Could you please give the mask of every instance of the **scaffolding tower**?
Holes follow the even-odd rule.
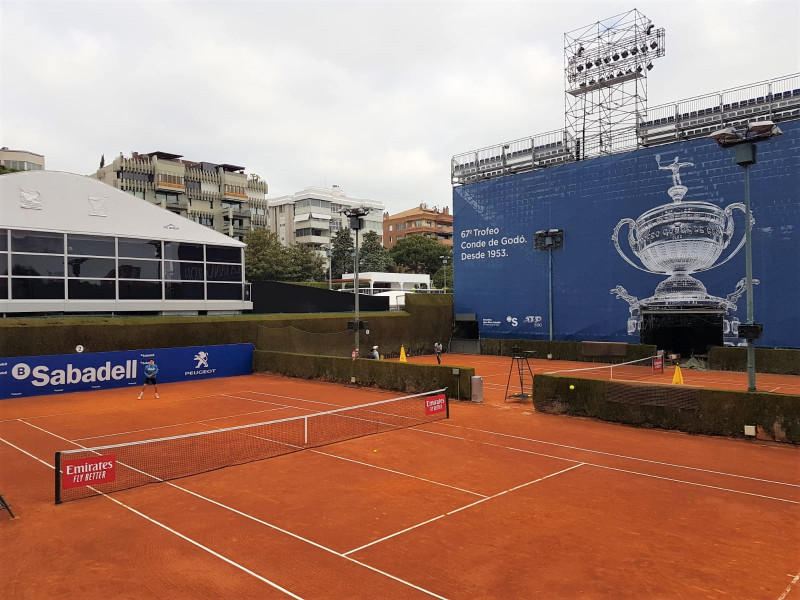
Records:
[[[568,134],[575,138],[575,161],[637,148],[641,145],[637,127],[646,120],[647,106],[647,74],[653,67],[653,61],[665,55],[665,33],[663,28],[656,29],[650,20],[635,8],[626,12],[564,34],[565,112],[565,126]]]

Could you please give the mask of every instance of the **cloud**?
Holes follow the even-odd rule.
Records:
[[[0,135],[3,145],[44,153],[49,168],[88,174],[96,169],[101,153],[108,158],[120,152],[161,150],[183,154],[189,159],[240,164],[267,179],[271,196],[292,193],[310,185],[338,183],[352,196],[384,201],[392,213],[423,203],[441,206],[451,204],[449,161],[454,154],[563,127],[563,32],[630,9],[617,2],[236,2],[54,2],[5,0],[0,25]],[[794,31],[800,12],[797,2],[652,2],[637,7],[667,31],[667,53],[649,77],[650,106],[790,73],[797,69],[798,42]],[[770,28],[748,27],[756,13]]]

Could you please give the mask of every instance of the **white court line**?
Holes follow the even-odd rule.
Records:
[[[722,491],[784,502],[794,504],[800,504],[800,501],[796,501],[783,498],[770,496],[742,491],[733,489],[714,486],[672,478],[658,476],[640,472],[612,467],[584,461],[579,463],[589,466],[659,479]],[[505,449],[518,452],[551,458],[564,461],[578,463],[579,461],[546,454],[529,450],[474,440],[467,438],[455,438],[471,442]],[[419,429],[414,429],[417,431],[434,435],[444,435],[431,431]],[[455,436],[444,436],[447,437],[457,437]]]
[[[781,388],[783,386],[779,386],[773,389],[767,391],[771,392],[774,392]]]
[[[800,579],[800,572],[796,575],[795,575],[783,593],[779,596],[778,600],[785,600],[792,588]]]
[[[309,411],[313,411],[313,408],[307,408],[291,405],[284,404],[277,402],[272,402],[265,400],[261,400],[253,398],[249,398],[242,396],[237,396],[229,394],[220,394],[223,396],[231,398],[240,399],[263,404],[268,404],[285,408],[292,408],[300,410]],[[294,400],[302,401],[302,399],[296,398],[290,398]],[[241,393],[252,393],[250,392],[238,392]],[[330,404],[328,403],[320,403],[323,404]],[[332,405],[335,406],[340,406],[338,405]]]
[[[234,508],[168,481],[164,481],[159,478],[141,471],[133,469],[167,485],[184,492],[270,528],[311,545],[322,550],[344,559],[403,584],[441,600],[447,599],[421,587],[367,564],[340,553],[332,549],[284,529]],[[27,425],[77,446],[87,449],[78,443],[21,420],[19,420]],[[125,505],[106,494],[99,492],[104,496],[121,505]],[[126,506],[130,510],[139,513],[133,509]],[[172,530],[162,525],[166,530]],[[184,537],[180,534],[173,531],[177,535]],[[55,468],[49,465],[50,468]]]
[[[434,484],[452,489],[469,494],[484,498],[487,497],[483,494],[461,488],[403,472],[355,460],[316,450],[310,450],[312,452],[341,460],[358,464],[396,474]]]
[[[508,489],[461,507],[427,520],[364,545],[344,553],[346,555],[354,553],[374,545],[412,530],[479,504],[533,484],[576,468],[584,463],[580,463],[559,471]]]
[[[306,399],[268,393],[253,391],[247,391],[238,393],[249,393],[267,396],[298,401],[306,402],[331,406],[342,406],[334,403],[320,401],[310,400]]]
[[[595,450],[536,439],[474,428],[465,426],[455,425],[441,421],[441,425],[504,437],[516,439],[579,451],[625,459],[659,465],[690,470],[743,479],[791,487],[796,487],[800,488],[800,484],[789,483],[741,475],[701,468],[634,457],[630,456]],[[416,431],[427,432],[427,430],[419,429]]]
[[[208,553],[239,569],[278,590],[297,600],[303,600],[303,598],[294,594],[281,586],[250,570],[238,563],[216,552],[183,534],[152,518],[114,498],[102,492],[97,492],[115,503],[186,541]],[[22,449],[1,438],[0,440],[30,457],[35,459],[49,468],[54,469],[55,467]]]
[[[195,421],[141,429],[127,431],[82,438],[77,438],[72,441],[84,441],[129,434],[133,433],[137,433],[187,425],[202,425],[208,422],[238,417],[265,413],[277,410],[282,410],[282,408],[275,408],[273,409],[267,409],[260,411],[256,411],[206,419]]]

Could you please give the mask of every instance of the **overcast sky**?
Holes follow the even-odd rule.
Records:
[[[85,174],[95,172],[103,153],[108,161],[120,153],[160,151],[182,154],[186,159],[238,164],[268,180],[269,199],[313,186],[339,184],[349,196],[383,201],[391,213],[423,203],[441,207],[451,205],[450,159],[453,154],[564,127],[563,33],[636,7],[666,32],[667,52],[649,75],[649,106],[800,72],[800,0],[640,1],[412,2],[115,1],[0,1],[0,145],[45,154],[47,168]]]

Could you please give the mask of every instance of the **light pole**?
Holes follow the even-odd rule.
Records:
[[[535,232],[534,237],[534,248],[541,251],[545,250],[549,251],[549,340],[553,341],[553,271],[552,250],[563,248],[564,234],[563,230],[557,229],[550,229],[546,231],[542,230]]]
[[[763,326],[754,322],[752,261],[752,241],[751,232],[753,221],[750,204],[749,167],[757,162],[756,143],[782,134],[781,129],[770,120],[752,122],[744,129],[729,127],[717,131],[709,135],[723,148],[734,148],[734,162],[745,169],[745,220],[746,291],[747,313],[746,325],[739,325],[739,336],[747,339],[747,361],[748,391],[756,391],[755,370],[755,354],[754,341],[761,337]]]
[[[442,260],[443,264],[443,273],[444,279],[443,292],[447,293],[446,292],[446,267],[448,259],[446,256],[442,255],[438,257]]]
[[[364,217],[370,212],[371,208],[362,206],[362,207],[346,209],[341,211],[349,220],[349,227],[355,231],[355,245],[353,254],[354,264],[354,319],[353,326],[355,330],[355,351],[357,357],[359,350],[359,331],[362,326],[359,316],[359,291],[358,268],[358,256],[359,232],[364,226]]]
[[[329,290],[332,290],[332,246],[325,246],[325,250],[326,256],[328,260],[329,272]]]

